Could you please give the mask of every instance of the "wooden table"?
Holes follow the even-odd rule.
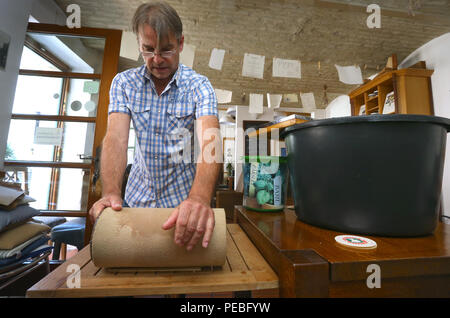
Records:
[[[432,236],[413,238],[391,238],[362,235],[376,241],[377,249],[369,251],[358,251],[346,249],[337,244],[334,239],[336,235],[349,234],[332,231],[309,225],[298,220],[293,210],[286,209],[280,213],[252,212],[238,205],[235,209],[237,221],[267,261],[279,276],[280,297],[450,297],[450,225],[440,223]],[[367,267],[372,264],[379,265],[380,288],[368,288],[367,281],[373,282],[376,272],[371,268]]]
[[[237,224],[227,224],[227,253],[226,262],[224,267],[204,268],[200,271],[182,272],[147,272],[123,273],[111,273],[103,268],[99,268],[94,265],[91,259],[89,246],[84,247],[81,251],[57,268],[27,291],[27,297],[94,297],[117,296],[135,296],[158,295],[181,294],[247,291],[278,288],[278,277],[242,230]],[[80,287],[75,289],[75,278],[79,274]],[[79,267],[79,271],[74,271],[74,265]]]

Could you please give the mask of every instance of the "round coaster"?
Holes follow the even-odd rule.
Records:
[[[370,239],[364,237],[352,235],[341,235],[335,237],[336,242],[347,247],[350,247],[364,249],[369,249],[376,248],[378,244],[374,241]]]

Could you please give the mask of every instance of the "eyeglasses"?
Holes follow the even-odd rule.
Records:
[[[173,55],[174,55],[177,49],[176,49],[169,51],[165,51],[157,53],[153,52],[143,51],[141,53],[144,59],[145,58],[153,58],[157,55],[159,55],[163,58],[169,58]]]

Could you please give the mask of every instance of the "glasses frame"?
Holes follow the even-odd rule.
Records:
[[[169,51],[165,51],[157,53],[153,52],[143,51],[140,52],[143,58],[153,58],[157,55],[158,55],[163,58],[169,58],[173,56],[176,53],[177,49],[177,48],[174,49]]]

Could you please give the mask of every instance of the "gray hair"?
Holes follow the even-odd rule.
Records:
[[[132,22],[132,29],[137,36],[141,27],[146,24],[155,30],[158,38],[158,45],[160,40],[160,39],[168,37],[172,32],[179,43],[181,39],[183,29],[181,20],[174,8],[167,3],[162,1],[151,1],[143,4],[138,7],[134,15]]]

